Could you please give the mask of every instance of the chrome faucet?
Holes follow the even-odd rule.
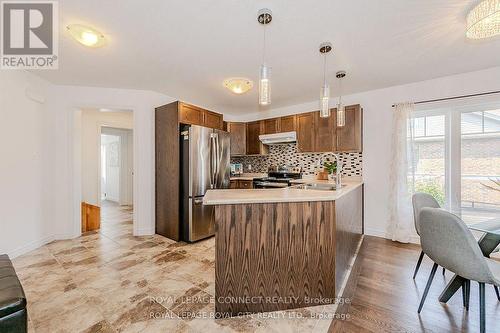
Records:
[[[341,173],[342,169],[342,165],[339,154],[334,153],[330,152],[326,152],[328,153],[323,153],[319,158],[317,162],[317,167],[322,167],[323,163],[323,158],[326,156],[330,155],[334,157],[337,163],[335,175],[335,183],[336,189],[338,189],[342,188]]]

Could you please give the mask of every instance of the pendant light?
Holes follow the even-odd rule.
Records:
[[[342,88],[341,84],[342,80],[346,75],[346,71],[337,71],[336,76],[339,80],[339,93],[340,93],[339,97],[339,101],[337,107],[337,127],[341,127],[345,126],[345,108],[342,102],[342,92],[341,88]]]
[[[328,42],[324,42],[319,46],[319,51],[324,57],[323,85],[320,91],[320,99],[319,103],[320,111],[320,117],[325,118],[330,117],[331,113],[330,112],[329,104],[330,94],[330,89],[326,79],[326,73],[327,55],[332,49],[332,44]]]
[[[267,66],[265,62],[266,50],[266,27],[272,20],[272,14],[271,10],[265,8],[258,11],[258,22],[264,26],[263,50],[263,54],[262,63],[260,70],[259,87],[259,104],[265,106],[271,104],[271,84],[270,80],[271,74],[271,68]]]

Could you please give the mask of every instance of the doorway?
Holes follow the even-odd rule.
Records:
[[[133,172],[132,168],[133,162],[133,148],[132,150],[133,137],[132,130],[126,129],[107,127],[101,127],[100,154],[100,183],[101,215],[101,231],[106,232],[126,223],[124,215],[130,215],[133,209],[132,205],[133,201]]]
[[[81,169],[81,232],[98,231],[111,235],[128,233],[132,234],[133,226],[133,202],[134,198],[133,187],[133,168],[134,164],[133,135],[133,113],[129,111],[101,111],[104,109],[86,109],[81,111],[81,145],[80,157]]]

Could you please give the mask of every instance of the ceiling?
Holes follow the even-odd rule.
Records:
[[[447,0],[360,0],[356,1],[332,0],[301,1],[295,0],[201,0],[196,2],[183,0],[117,0],[113,1],[91,0],[59,0],[60,18],[59,71],[41,70],[35,72],[53,83],[90,86],[152,90],[227,114],[239,115],[259,111],[256,87],[261,60],[263,29],[256,21],[257,11],[265,6],[273,11],[273,20],[267,31],[267,62],[272,68],[272,109],[312,101],[318,98],[322,77],[322,59],[318,51],[319,44],[325,40],[333,43],[333,53],[329,55],[327,76],[331,84],[333,97],[338,95],[338,83],[335,78],[335,71],[347,70],[347,76],[343,82],[343,93],[348,94],[492,67],[500,65],[500,38],[478,41],[465,40],[465,14],[479,1]],[[65,30],[65,26],[72,23],[88,24],[104,33],[108,41],[107,46],[97,49],[85,48],[71,39]],[[234,95],[222,87],[223,78],[242,75],[255,81],[254,89],[245,95]]]

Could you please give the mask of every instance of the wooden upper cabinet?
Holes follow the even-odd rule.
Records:
[[[336,150],[335,143],[335,125],[336,123],[335,112],[332,111],[330,117],[324,118],[320,117],[320,112],[316,111],[314,114],[314,122],[313,126],[314,130],[314,141],[313,148],[314,152],[332,152]]]
[[[346,121],[345,126],[336,128],[336,151],[343,152],[362,152],[362,108],[358,105],[353,105],[351,106],[346,106],[345,109],[346,117]]]
[[[267,119],[263,120],[263,133],[261,134],[274,134],[280,132],[280,118],[274,118],[270,119]]]
[[[296,115],[293,115],[289,116],[285,116],[280,118],[280,131],[278,132],[287,132],[296,131],[297,126],[296,124],[297,120],[297,116]]]
[[[246,155],[246,123],[229,122],[227,125],[227,130],[230,134],[230,156],[239,155]]]
[[[247,129],[246,127],[247,132],[246,139],[246,155],[262,155],[267,153],[267,148],[260,142],[259,137],[260,134],[263,133],[264,127],[264,121],[255,121],[247,123]]]
[[[180,104],[179,102],[179,122],[186,124],[199,125],[201,126],[203,123],[203,112],[204,110],[195,106],[187,104],[181,102]]]
[[[314,134],[313,130],[314,120],[314,113],[311,112],[297,115],[297,147],[299,152],[314,152]]]
[[[223,117],[221,114],[213,112],[207,110],[203,110],[203,121],[202,126],[203,126],[211,128],[223,130]]]
[[[185,124],[197,125],[222,130],[224,126],[223,118],[222,114],[206,110],[199,107],[184,103],[179,102],[179,122]]]

